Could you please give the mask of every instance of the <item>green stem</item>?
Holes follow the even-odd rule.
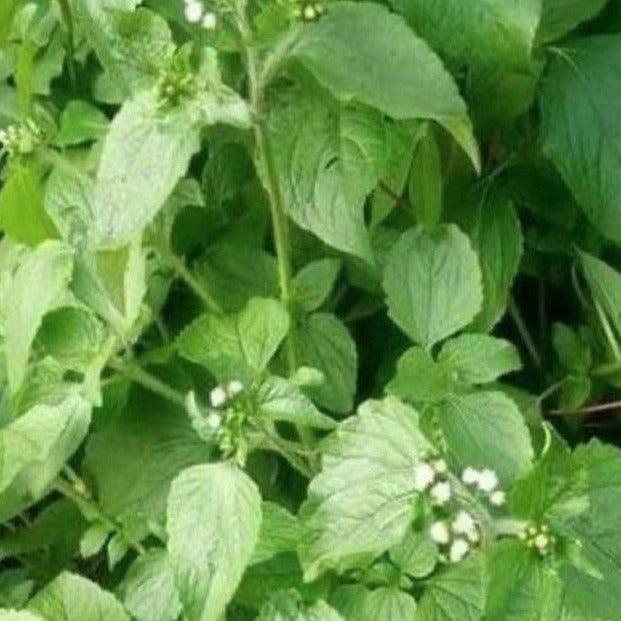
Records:
[[[77,76],[74,57],[75,55],[75,45],[74,41],[75,37],[72,11],[68,0],[58,0],[60,6],[62,17],[68,32],[67,53],[67,59],[69,75],[72,87],[75,88],[77,81]]]
[[[281,300],[288,310],[291,311],[292,293],[292,268],[289,225],[285,211],[284,201],[279,182],[268,130],[264,120],[264,89],[266,85],[260,73],[258,59],[252,46],[252,33],[243,9],[238,9],[237,22],[242,41],[249,84],[249,96],[254,118],[254,131],[256,154],[258,166],[264,173],[264,182],[268,196],[277,261],[280,295]],[[291,376],[297,369],[298,365],[297,356],[295,320],[292,319],[285,344],[285,352],[288,369]],[[297,425],[298,434],[304,446],[311,446],[314,442],[314,435],[311,429]]]
[[[130,363],[126,363],[116,358],[112,358],[108,363],[109,367],[150,391],[161,396],[170,401],[185,408],[186,399],[184,395],[179,391],[166,384],[137,365]]]
[[[222,314],[223,310],[208,290],[192,273],[187,267],[183,259],[172,252],[163,254],[164,260],[188,286],[201,300],[208,309],[213,312],[218,314]]]
[[[125,540],[138,554],[142,555],[146,553],[146,550],[141,543],[125,533],[121,525],[103,511],[99,505],[92,499],[85,483],[71,470],[68,467],[64,469],[73,482],[69,482],[62,477],[58,477],[54,484],[54,488],[65,497],[75,503],[80,509],[84,508],[88,514],[104,524],[112,531],[120,533]]]
[[[601,305],[598,300],[594,300],[595,308],[602,328],[615,361],[621,361],[621,351],[617,339]]]
[[[511,297],[509,301],[509,311],[519,333],[536,367],[541,369],[542,362],[530,333],[519,308],[513,297]]]

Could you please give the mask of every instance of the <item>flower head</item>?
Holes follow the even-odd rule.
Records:
[[[461,538],[456,538],[452,543],[449,550],[449,561],[455,563],[461,561],[468,553],[470,549],[470,545],[466,540]]]
[[[226,402],[228,397],[226,392],[224,388],[219,385],[210,391],[209,395],[211,406],[214,408],[219,408],[223,406]]]
[[[414,470],[414,489],[419,492],[422,492],[426,490],[431,486],[435,479],[435,473],[433,468],[426,462],[418,463]]]
[[[431,488],[430,493],[433,501],[438,505],[442,506],[449,502],[452,496],[452,492],[450,484],[447,481],[437,483]]]
[[[429,534],[432,540],[436,543],[441,545],[445,545],[449,543],[450,539],[450,532],[448,527],[446,523],[442,521],[437,521],[432,524],[429,530]]]
[[[491,493],[497,488],[499,484],[499,480],[497,475],[494,470],[488,469],[484,469],[479,473],[479,477],[477,483],[477,487],[482,491],[487,493]]]

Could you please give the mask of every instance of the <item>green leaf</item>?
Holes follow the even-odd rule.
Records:
[[[123,602],[128,612],[138,621],[175,621],[183,610],[176,591],[174,571],[166,550],[156,549],[151,549],[144,555],[138,557],[130,567],[120,587]]]
[[[263,516],[259,538],[252,557],[251,564],[255,564],[264,562],[279,554],[295,551],[302,539],[303,529],[297,517],[290,513],[287,509],[273,502],[262,502],[262,512]]]
[[[32,343],[45,315],[62,304],[73,269],[73,253],[70,247],[55,241],[47,241],[40,245],[25,257],[15,272],[6,292],[6,299],[2,301],[2,312],[4,316],[5,340],[5,351],[9,383],[14,394],[20,386],[25,376]]]
[[[390,558],[399,568],[404,573],[416,578],[423,578],[431,574],[438,562],[439,553],[437,547],[426,532],[418,532],[410,531],[406,535],[403,541],[393,547],[390,551]]]
[[[4,45],[11,31],[12,24],[20,4],[21,0],[5,0],[0,7],[0,45]]]
[[[541,21],[537,35],[538,41],[544,43],[560,38],[564,35],[572,30],[581,23],[595,17],[602,9],[606,3],[606,0],[595,0],[586,3],[581,0],[543,0]]]
[[[0,522],[5,521],[43,496],[52,482],[66,462],[80,446],[88,430],[91,418],[91,405],[75,394],[71,394],[54,404],[39,403],[11,423],[0,429]]]
[[[150,91],[141,94],[125,103],[113,120],[104,143],[93,196],[93,221],[91,233],[94,242],[101,246],[115,247],[122,246],[143,230],[153,219],[186,171],[191,157],[200,147],[200,126],[196,111],[183,107],[165,111],[158,104],[156,94]]]
[[[282,303],[272,299],[254,298],[239,313],[232,315],[221,315],[207,313],[199,317],[182,332],[177,341],[177,346],[181,355],[189,360],[204,366],[220,380],[239,379],[245,382],[251,380],[266,368],[289,330],[289,317]]]
[[[109,123],[108,118],[99,109],[85,101],[77,100],[73,100],[67,104],[61,116],[59,131],[55,138],[55,142],[60,146],[69,146],[100,139],[105,136],[108,129]]]
[[[485,603],[486,591],[484,564],[478,554],[455,565],[449,566],[432,579],[425,590],[418,607],[416,621],[473,621],[481,619]]]
[[[580,374],[588,374],[592,364],[592,360],[591,351],[589,345],[581,338],[580,333],[564,323],[556,322],[552,325],[552,341],[557,354],[563,366],[570,371]],[[593,283],[597,286],[597,278],[592,270],[588,270],[593,278]],[[594,262],[593,267],[599,267]]]
[[[42,617],[51,621],[130,621],[129,616],[111,593],[103,590],[93,582],[75,574],[64,572],[35,596],[29,603],[28,608]]]
[[[171,32],[166,21],[154,12],[141,8],[134,12],[135,2],[124,3],[113,0],[79,0],[75,3],[77,12],[88,38],[105,70],[105,74],[110,81],[125,94],[134,93],[153,84],[160,71],[172,58],[174,47]]]
[[[65,368],[77,371],[86,371],[101,350],[106,334],[104,327],[94,314],[87,309],[72,307],[64,307],[46,315],[38,332],[35,347],[40,349],[44,355],[51,356]]]
[[[478,170],[479,164],[478,147],[472,133],[472,129],[465,105],[452,78],[438,58],[422,39],[418,38],[401,18],[379,5],[367,2],[340,2],[333,5],[321,20],[305,28],[291,53],[303,63],[323,85],[333,92],[337,98],[347,101],[353,99],[376,108],[395,119],[431,119],[441,123],[464,149]]]
[[[90,435],[86,449],[85,468],[94,481],[99,504],[103,510],[132,532],[143,536],[154,523],[161,527],[164,522],[166,501],[171,482],[181,470],[205,460],[209,457],[209,448],[196,435],[185,412],[145,392],[135,391],[130,396],[127,404],[116,419]]]
[[[514,402],[501,392],[479,392],[471,394],[452,396],[436,408],[434,417],[447,445],[447,453],[454,468],[460,470],[468,466],[475,468],[494,468],[503,484],[508,484],[530,469],[533,457],[533,450],[528,429],[520,412]]]
[[[615,270],[603,261],[585,252],[580,252],[579,257],[585,278],[588,284],[594,299],[611,322],[615,329],[617,335],[621,335],[621,274]]]
[[[305,311],[309,312],[316,310],[326,301],[333,289],[335,282],[341,269],[341,260],[328,258],[311,262],[304,267],[298,272],[293,280],[293,296],[296,302],[300,304]]]
[[[253,481],[231,463],[217,463],[195,466],[185,470],[173,481],[168,501],[167,531],[169,536],[168,549],[175,572],[179,594],[188,621],[218,621],[232,597],[250,560],[259,535],[261,520],[261,500],[259,492]]]
[[[521,363],[519,355],[515,347],[508,341],[485,335],[473,334],[464,334],[448,341],[444,344],[438,356],[438,361],[453,374],[459,382],[469,385],[473,385],[489,383],[506,374],[521,369]]]
[[[316,313],[300,320],[295,333],[295,344],[299,366],[305,366],[319,370],[324,375],[324,381],[320,386],[306,388],[307,394],[323,408],[339,413],[346,413],[352,410],[356,388],[358,358],[355,344],[347,328],[336,316],[326,313]]]
[[[10,166],[8,177],[0,191],[0,226],[9,237],[18,242],[34,246],[47,239],[57,237],[56,228],[44,209],[44,194],[42,182],[42,171],[33,164],[20,163]]]
[[[467,325],[482,307],[481,275],[477,259],[466,236],[455,225],[445,225],[429,232],[419,228],[408,231],[401,237],[391,252],[384,273],[383,286],[387,296],[389,315],[401,329],[417,343],[427,349]]]
[[[574,40],[569,48],[559,50],[549,67],[540,96],[542,123],[541,129],[544,153],[551,159],[590,221],[601,234],[617,243],[621,243],[621,210],[618,205],[621,191],[615,171],[621,163],[621,154],[616,146],[621,138],[614,98],[610,95],[618,86],[618,73],[621,67],[621,35],[610,35]]]
[[[240,311],[252,297],[278,297],[278,281],[277,266],[274,257],[259,248],[231,243],[219,243],[211,245],[197,263],[196,268],[197,277],[206,284],[209,291],[214,298],[223,309],[230,312]]]
[[[563,529],[568,521],[577,517],[587,510],[589,505],[586,468],[580,464],[579,460],[574,458],[564,442],[548,429],[547,433],[551,435],[545,452],[534,467],[526,476],[515,483],[509,494],[509,505],[514,515],[537,522],[546,522],[553,529]]]
[[[438,144],[431,126],[427,126],[426,131],[417,144],[413,159],[408,188],[408,195],[414,209],[418,223],[428,227],[433,227],[439,223],[442,217],[443,199],[443,185],[441,157]]]
[[[386,387],[388,392],[411,402],[437,402],[442,400],[455,389],[453,376],[445,365],[437,364],[426,350],[419,347],[413,347],[405,352],[398,360],[396,374]]]
[[[391,4],[404,15],[417,33],[424,38],[438,51],[456,61],[488,66],[504,66],[522,70],[528,66],[541,14],[541,0],[517,0],[509,3],[502,0],[473,0],[465,4],[459,0],[440,1],[436,0],[419,1],[415,0],[391,0]]]
[[[483,304],[480,312],[474,320],[472,327],[478,331],[487,332],[491,330],[505,313],[511,286],[518,271],[523,250],[523,242],[519,220],[511,202],[489,192],[486,198],[465,206],[460,204],[457,216],[460,223],[470,239],[479,261],[483,286]]]
[[[346,621],[366,621],[372,619],[387,621],[411,621],[416,618],[416,602],[411,595],[402,591],[395,587],[385,587],[369,590],[359,584],[352,586],[346,586],[336,591],[333,597],[335,605]]]
[[[311,232],[329,245],[372,262],[372,253],[364,216],[364,200],[376,185],[382,173],[385,159],[385,130],[381,114],[370,108],[353,103],[339,104],[322,92],[298,87],[272,104],[272,111],[268,123],[272,157],[278,184],[283,195],[284,207],[296,224]]]
[[[343,571],[378,556],[402,540],[413,517],[413,503],[417,495],[413,485],[413,470],[430,447],[418,426],[418,413],[392,397],[382,402],[374,401],[367,402],[360,407],[357,415],[343,422],[322,446],[322,472],[311,481],[308,492],[308,498],[300,513],[307,531],[299,551],[307,580],[312,580],[328,569]]]
[[[489,578],[484,618],[496,621],[512,621],[525,620],[557,621],[561,618],[559,611],[563,588],[563,584],[555,569],[545,562],[522,542],[506,540],[491,547],[487,553],[487,571]]]
[[[256,395],[257,406],[262,414],[272,421],[286,421],[296,425],[329,430],[336,426],[336,422],[331,418],[321,413],[309,398],[293,383],[280,377],[272,376],[264,381],[259,388]]]
[[[300,596],[294,591],[277,593],[261,610],[261,612],[255,621],[345,621],[336,611],[323,601],[319,601],[310,606],[306,607],[302,604]]]

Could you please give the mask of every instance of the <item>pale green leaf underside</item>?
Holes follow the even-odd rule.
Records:
[[[358,560],[372,558],[380,554],[401,540],[412,517],[412,503],[416,495],[413,485],[413,469],[430,447],[418,427],[418,413],[393,397],[381,402],[368,401],[360,407],[357,415],[343,422],[326,442],[323,449],[323,469],[310,484],[307,501],[300,513],[308,531],[299,551],[307,579],[312,579],[331,568],[341,571],[355,565]]]
[[[261,497],[255,483],[232,463],[215,463],[195,466],[183,471],[172,484],[168,502],[167,530],[169,535],[168,549],[175,573],[180,598],[188,621],[218,621],[236,590],[258,540],[261,521]]]

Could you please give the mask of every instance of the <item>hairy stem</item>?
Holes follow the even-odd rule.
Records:
[[[108,366],[122,375],[152,392],[161,396],[175,404],[185,407],[185,396],[179,391],[166,384],[137,365],[130,363],[126,363],[116,358],[114,358],[108,361]]]
[[[54,489],[73,502],[86,513],[104,524],[111,530],[120,534],[131,547],[139,554],[145,554],[146,550],[140,542],[129,536],[115,519],[111,517],[93,500],[87,487],[83,480],[68,467],[65,467],[65,474],[71,481],[59,476],[54,483]]]
[[[187,267],[184,260],[172,252],[167,252],[163,257],[166,264],[176,272],[176,273],[201,300],[204,304],[206,308],[215,313],[222,314],[223,310],[208,290],[192,273]]]
[[[537,368],[541,368],[542,362],[530,332],[518,306],[513,297],[511,297],[509,301],[509,312],[520,335],[525,346]]]

